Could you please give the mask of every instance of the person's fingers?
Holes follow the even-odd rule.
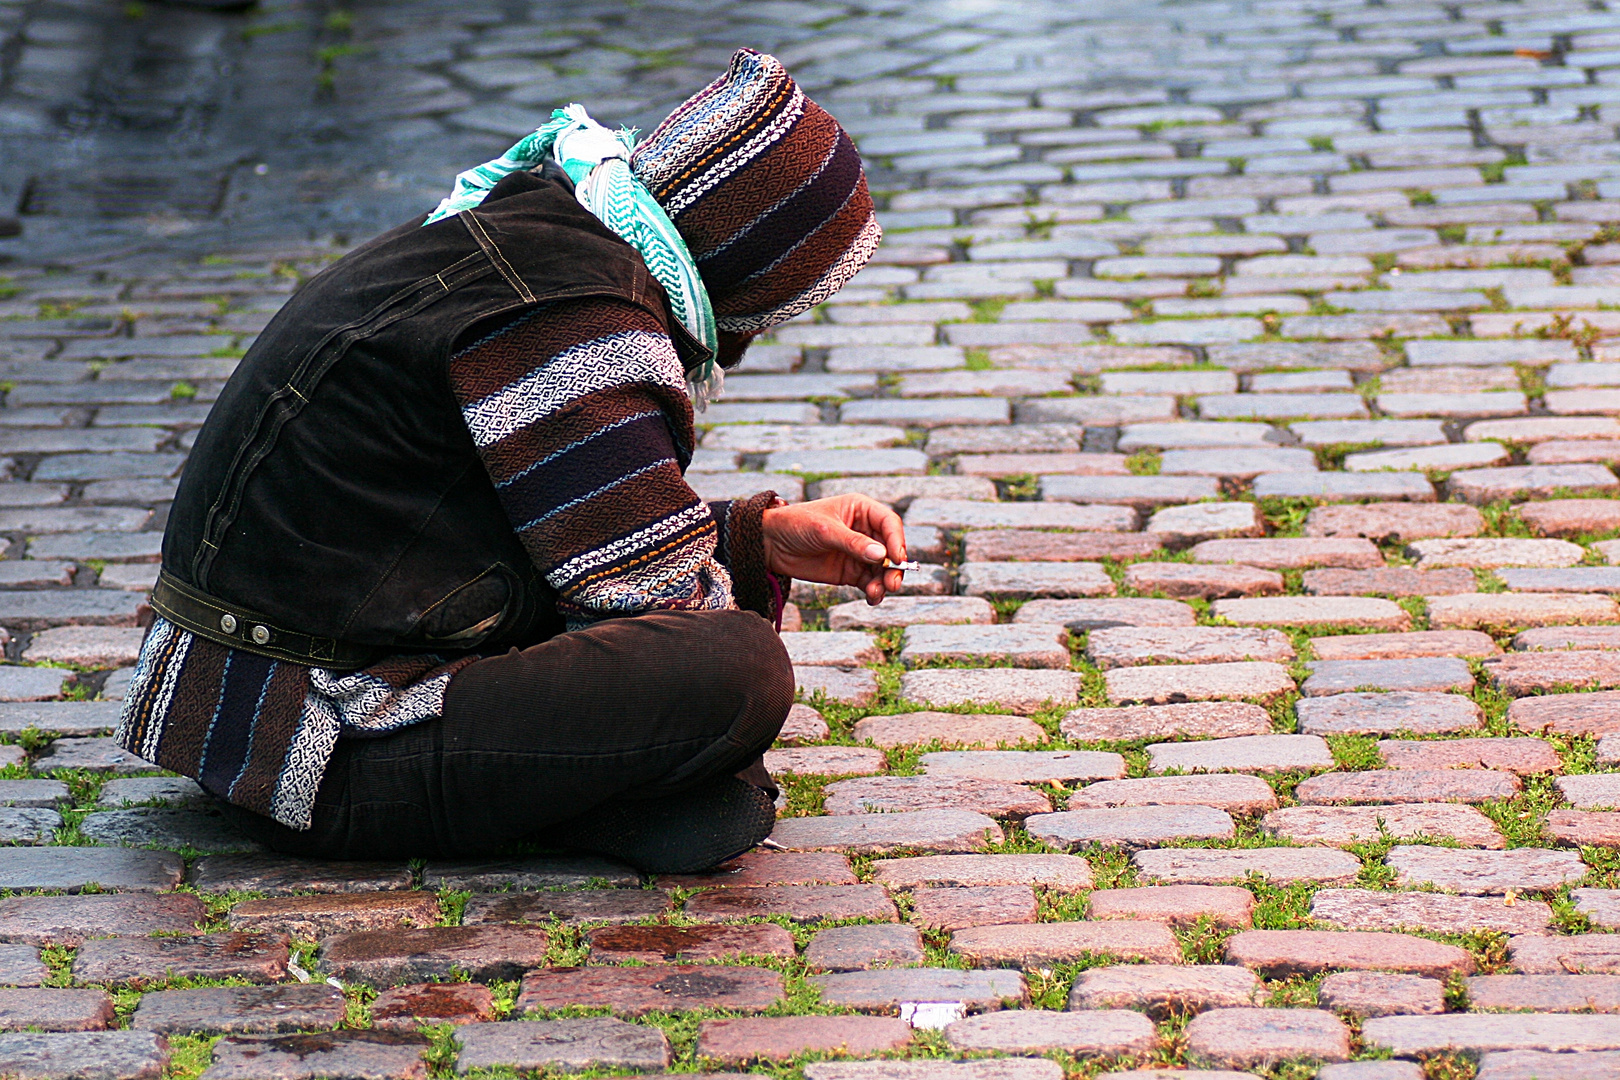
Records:
[[[891,560],[898,562],[906,562],[907,556],[903,523],[900,517],[890,508],[884,507],[886,514],[881,523],[882,541],[889,552]]]
[[[830,548],[844,553],[860,562],[868,564],[881,564],[887,553],[886,546],[870,536],[841,523],[830,523],[823,537]]]
[[[881,565],[862,561],[846,560],[845,565],[846,582],[864,591],[872,582],[887,583],[887,572]]]
[[[889,506],[867,496],[859,496],[860,502],[853,507],[854,517],[851,524],[883,544],[890,559],[896,562],[906,561],[906,552],[903,523],[899,515]]]
[[[840,583],[859,589],[866,597],[869,604],[877,604],[886,592],[887,571],[880,565],[845,556],[838,559],[839,569],[835,575]]]
[[[897,594],[901,587],[904,572],[898,569],[871,567],[864,572],[858,585],[866,595],[869,605],[876,606],[889,594]]]

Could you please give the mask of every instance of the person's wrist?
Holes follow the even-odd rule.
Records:
[[[788,505],[779,495],[769,507],[765,508],[761,514],[761,532],[763,557],[767,571],[776,574],[782,573],[777,566],[777,546],[773,537],[777,527],[775,520],[777,513]]]

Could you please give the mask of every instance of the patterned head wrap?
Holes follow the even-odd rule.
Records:
[[[705,282],[720,331],[755,334],[805,311],[836,293],[871,257],[882,237],[857,150],[836,120],[805,96],[777,59],[749,48],[736,51],[727,73],[679,106],[632,154],[630,167],[678,228]]]
[[[457,175],[453,190],[427,218],[426,225],[479,205],[500,180],[514,171],[536,168],[552,155],[575,183],[578,201],[639,252],[682,323],[709,351],[709,359],[687,374],[694,404],[700,408],[720,391],[719,333],[754,334],[790,319],[833,295],[869,260],[882,236],[854,143],[832,117],[805,96],[777,59],[750,49],[737,50],[727,73],[681,105],[638,147],[633,130],[608,131],[576,104],[555,111],[551,120],[496,159]]]

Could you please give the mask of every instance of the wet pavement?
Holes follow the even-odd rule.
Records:
[[[154,236],[193,245],[257,239],[350,239],[399,222],[436,201],[453,173],[500,152],[561,102],[585,101],[602,121],[650,128],[678,102],[713,78],[739,44],[779,51],[808,70],[807,86],[914,65],[923,54],[902,50],[880,63],[867,50],[876,43],[913,41],[943,21],[973,21],[972,11],[919,22],[900,11],[859,16],[843,5],[790,2],[679,5],[398,3],[362,5],[274,0],[232,16],[150,3],[30,3],[5,6],[4,92],[0,94],[0,195],[34,218],[30,250],[57,252],[85,242],[85,235]]]
[[[0,186],[24,233],[1,242],[0,621],[0,985],[0,1035],[0,1072],[54,1078],[91,1059],[104,1077],[410,1076],[488,1069],[735,1070],[770,1061],[810,1080],[1053,1080],[1149,1066],[1357,1080],[1550,1077],[1599,1076],[1620,1050],[1612,974],[1620,960],[1620,606],[1620,13],[1594,2],[1376,4],[1333,0],[1065,4],[1009,3],[269,4],[228,17],[164,5],[0,3]],[[888,235],[877,259],[836,298],[757,345],[710,411],[688,480],[706,498],[868,492],[903,511],[918,573],[882,608],[800,583],[784,636],[803,694],[767,763],[785,787],[776,843],[722,873],[651,882],[603,861],[532,856],[486,865],[324,866],[255,852],[189,785],[109,746],[177,473],[212,400],[244,350],[301,279],[369,235],[435,205],[455,172],[494,155],[571,99],[603,119],[648,127],[719,71],[738,44],[773,50],[858,139]]]

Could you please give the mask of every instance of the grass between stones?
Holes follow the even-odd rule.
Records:
[[[829,744],[854,746],[853,725],[863,716],[893,714],[925,707],[899,697],[901,667],[893,661],[903,643],[904,631],[892,628],[876,636],[889,661],[874,668],[880,695],[864,708],[814,700],[830,726]],[[1511,847],[1548,846],[1541,823],[1561,799],[1551,776],[1526,776],[1516,797],[1481,806]],[[1253,876],[1241,884],[1255,895],[1254,926],[1258,929],[1308,928],[1315,885],[1281,885]],[[1160,1049],[1133,1059],[1099,1059],[1050,1054],[1073,1080],[1085,1080],[1109,1069],[1186,1065],[1185,1016],[1159,1024]],[[767,1016],[848,1012],[821,1003],[802,959],[746,957],[724,960],[781,970],[788,995]],[[87,844],[78,828],[112,775],[77,769],[46,773],[67,783],[72,794],[57,843]],[[1118,743],[1077,743],[1063,738],[1059,725],[1068,708],[1052,706],[1033,715],[1050,737],[1042,748],[1106,750],[1124,755],[1127,777],[1149,776],[1146,740]],[[1078,972],[1115,961],[1104,954],[1026,972],[1033,1006],[1060,1009]],[[674,1071],[687,1072],[717,1066],[695,1054],[696,1027],[704,1019],[728,1014],[713,1010],[642,1017],[668,1034],[675,1051]],[[1187,963],[1221,963],[1230,931],[1206,919],[1174,931]],[[1078,852],[1092,867],[1095,888],[1128,888],[1143,884],[1127,852],[1093,849]],[[1468,950],[1483,974],[1507,969],[1506,936],[1481,932],[1467,935],[1421,934]],[[192,1080],[206,1068],[215,1036],[175,1036],[169,1040],[174,1056],[164,1080]],[[1337,735],[1327,738],[1337,770],[1360,771],[1382,767],[1375,736]],[[781,778],[790,817],[822,813],[826,786],[838,777],[789,775]],[[1389,889],[1395,873],[1383,860],[1397,839],[1388,836],[1346,848],[1364,862],[1355,887]],[[1512,699],[1491,687],[1476,660],[1472,696],[1486,718],[1479,735],[1513,735],[1505,715]],[[1240,818],[1231,840],[1176,842],[1165,846],[1226,850],[1290,845],[1263,832],[1256,817]],[[1071,895],[1038,889],[1039,921],[1083,920],[1089,913],[1089,890]],[[582,927],[552,924],[548,962],[557,966],[584,963],[588,951]],[[1073,669],[1082,675],[1081,707],[1107,706],[1102,674],[1084,656],[1085,634],[1072,634]],[[1567,775],[1598,771],[1593,738],[1550,735]],[[1321,977],[1267,981],[1268,1003],[1277,1006],[1315,1006]],[[453,1027],[427,1026],[429,1072],[437,1080],[453,1076],[456,1047]],[[1580,886],[1620,887],[1620,852],[1583,846],[1581,856],[1591,869]],[[1262,508],[1275,535],[1301,532],[1311,504],[1306,500],[1268,500]],[[1591,929],[1562,888],[1547,894],[1557,932],[1572,933]],[[1424,1062],[1428,1080],[1470,1080],[1475,1064],[1464,1056],[1442,1055]],[[1524,536],[1529,532],[1511,504],[1487,506],[1485,535]],[[262,893],[201,894],[207,913],[204,930],[223,931],[230,907]],[[885,750],[888,775],[916,775],[922,754],[945,747],[933,743]],[[992,852],[1013,854],[1056,851],[1013,823]],[[70,986],[74,950],[53,945],[43,951],[51,986]],[[948,951],[949,933],[925,929],[924,942],[929,965],[963,968],[963,959]],[[347,986],[349,1005],[344,1027],[368,1027],[373,989]],[[902,1056],[916,1058],[954,1056],[938,1033],[922,1033]],[[1267,703],[1278,732],[1295,731],[1297,693]],[[787,928],[801,949],[817,929],[861,920],[799,924],[777,915],[745,921],[772,921]],[[805,1055],[792,1061],[754,1066],[751,1071],[787,1080],[801,1076],[803,1064],[826,1055]],[[459,925],[468,892],[445,890],[439,893],[443,925]],[[1283,806],[1295,804],[1294,788],[1309,772],[1265,775]],[[520,985],[515,982],[493,983],[498,1018],[512,1015]],[[1288,627],[1303,662],[1313,635],[1354,632],[1339,628]],[[1187,560],[1186,550],[1144,560],[1106,561],[1124,596],[1138,595],[1123,584],[1124,566],[1133,561]],[[137,991],[109,986],[122,1026],[139,1003]],[[1299,1063],[1287,1063],[1260,1073],[1269,1080],[1306,1080],[1312,1069]],[[146,988],[152,990],[234,984],[240,980],[172,980]],[[315,944],[297,942],[292,957],[306,971],[315,972]],[[1414,630],[1426,627],[1421,598],[1398,600],[1414,617]],[[1069,788],[1054,784],[1041,786],[1057,810],[1065,807]],[[850,860],[860,881],[871,882],[873,857],[857,856]],[[10,738],[34,752],[50,741],[35,731]],[[995,603],[1000,620],[1010,620],[1022,602],[1003,600]],[[677,912],[646,922],[691,926],[695,921]],[[988,705],[951,707],[944,712],[993,713],[1003,710]],[[1458,1005],[1465,1000],[1460,980],[1453,980],[1447,991]],[[601,1014],[604,1010],[572,1008],[544,1016]],[[1207,604],[1193,604],[1200,624],[1211,625]],[[902,893],[895,898],[903,919],[910,914],[910,899]],[[1398,544],[1385,544],[1391,564],[1404,557]],[[0,778],[29,776],[24,768],[0,769]],[[1456,846],[1446,838],[1419,837],[1420,843]],[[1495,627],[1490,633],[1504,644],[1512,631]],[[489,1077],[515,1077],[511,1070],[490,1070]]]
[[[1547,813],[1562,802],[1551,776],[1527,776],[1515,798],[1481,805],[1511,847],[1549,845],[1541,829]],[[1308,910],[1317,887],[1308,884],[1278,885],[1256,878],[1243,883],[1256,895],[1255,928],[1289,929],[1313,926]],[[1483,974],[1507,970],[1506,935],[1481,931],[1467,935],[1419,934],[1467,949]],[[1145,742],[1117,744],[1077,743],[1064,739],[1056,726],[1064,710],[1053,709],[1036,716],[1052,737],[1047,748],[1106,749],[1126,755],[1128,776],[1147,776]],[[1471,694],[1486,718],[1479,735],[1514,736],[1505,716],[1512,699],[1488,685],[1482,664],[1473,662],[1476,683]],[[1387,834],[1376,841],[1347,847],[1364,862],[1355,886],[1374,889],[1394,888],[1395,873],[1383,860],[1397,840]],[[1328,738],[1337,769],[1355,772],[1383,767],[1374,736],[1338,735]],[[1131,887],[1140,883],[1128,856],[1119,851],[1081,851],[1092,865],[1096,888]],[[1057,1007],[1077,971],[1107,960],[1100,958],[1031,973],[1031,987],[1037,1004]],[[1176,932],[1187,962],[1219,962],[1227,931],[1202,924]],[[1254,819],[1239,819],[1237,834],[1232,840],[1172,842],[1171,847],[1226,849],[1289,845],[1262,832]],[[1591,870],[1580,885],[1611,888],[1620,883],[1620,852],[1583,846],[1580,854]],[[1550,736],[1568,775],[1596,770],[1594,739],[1588,737]],[[850,741],[848,729],[859,716],[919,708],[914,703],[882,699],[864,710],[827,704],[824,709],[840,741]],[[1268,986],[1273,1004],[1314,1005],[1320,978],[1273,981]],[[1044,921],[1084,918],[1089,908],[1087,895],[1060,896],[1042,895],[1039,918]],[[1084,634],[1074,635],[1075,669],[1084,676],[1081,706],[1104,706],[1100,673],[1083,658]],[[1568,899],[1570,886],[1546,894],[1558,932],[1582,932],[1590,927]],[[996,850],[1014,852],[1050,850],[1014,825]],[[1294,804],[1293,789],[1308,773],[1284,773],[1266,776],[1283,806]],[[1294,731],[1296,694],[1269,703],[1278,731]],[[1488,533],[1517,535],[1524,524],[1504,505],[1488,521]],[[912,773],[919,755],[937,746],[888,751],[891,772]],[[1472,1063],[1449,1056],[1432,1060],[1429,1075],[1471,1076]],[[1345,634],[1346,630],[1303,626],[1289,631],[1304,658],[1312,634]],[[1414,630],[1427,628],[1420,597],[1400,601],[1414,617]],[[1442,837],[1405,837],[1401,840],[1455,848],[1456,842]],[[1065,790],[1049,789],[1055,808],[1063,808]],[[1512,633],[1506,627],[1490,631],[1504,645]],[[1448,736],[1401,733],[1400,738],[1442,739]],[[964,712],[990,711],[982,707],[949,709]],[[1297,515],[1298,508],[1283,507],[1277,512]],[[1207,608],[1198,622],[1208,623]]]
[[[1132,1058],[1078,1058],[1064,1054],[1051,1054],[1068,1076],[1083,1080],[1112,1069],[1185,1065],[1185,1015],[1159,1023],[1160,1047],[1155,1053]],[[1305,884],[1277,885],[1255,878],[1243,883],[1256,894],[1255,928],[1290,929],[1310,926],[1309,906],[1314,887]],[[740,957],[723,961],[771,968],[782,973],[787,996],[763,1015],[837,1014],[853,1011],[821,1004],[802,958]],[[696,1054],[696,1031],[703,1020],[732,1014],[717,1009],[675,1014],[653,1013],[639,1019],[666,1032],[675,1053],[673,1071],[684,1072],[716,1067]],[[1059,1010],[1066,1002],[1069,988],[1079,971],[1115,962],[1105,955],[1096,955],[1027,972],[1032,1006]],[[1207,919],[1175,931],[1187,963],[1219,963],[1232,930],[1220,928]],[[192,1080],[207,1066],[215,1036],[180,1036],[170,1039],[174,1056],[164,1080]],[[1097,888],[1131,887],[1140,883],[1127,855],[1118,851],[1084,852],[1091,863]],[[1499,935],[1423,935],[1467,948],[1485,973],[1503,969],[1506,941]],[[1274,1006],[1315,1006],[1320,976],[1268,981],[1268,1003]],[[580,964],[587,958],[583,927],[551,924],[550,965]],[[422,1027],[431,1044],[426,1055],[435,1079],[453,1076],[456,1045],[451,1025]],[[1088,893],[1062,894],[1045,891],[1040,898],[1041,921],[1081,919],[1088,913]],[[223,930],[225,913],[237,902],[259,896],[255,892],[204,895],[209,915],[204,929]],[[949,934],[925,930],[926,961],[933,966],[964,967],[962,960],[947,950]],[[376,991],[351,985],[345,1028],[369,1027],[369,1007]],[[865,920],[831,920],[811,925],[796,923],[780,915],[745,920],[774,922],[788,930],[802,949],[816,930]],[[912,1046],[901,1056],[914,1059],[954,1056],[938,1033],[919,1032]],[[73,950],[53,945],[44,952],[54,986],[69,986]],[[829,1056],[810,1053],[785,1062],[755,1066],[753,1071],[785,1079],[801,1076],[803,1064]],[[1186,847],[1255,847],[1272,843],[1248,820],[1235,841],[1180,844]],[[1013,853],[1050,850],[1014,826],[995,851]],[[494,982],[496,1018],[512,1017],[519,986],[517,982]],[[114,997],[120,1025],[126,1024],[141,995],[125,987],[107,987]],[[172,979],[145,987],[152,990],[243,984],[241,980]],[[466,892],[440,892],[445,924],[458,924]],[[1270,1080],[1303,1080],[1310,1072],[1296,1062],[1261,1072]],[[575,1007],[527,1015],[533,1019],[606,1014],[606,1009]],[[307,970],[314,970],[314,943],[299,942],[293,959]],[[851,862],[861,880],[870,880],[872,858],[856,856]],[[1385,853],[1393,841],[1350,849],[1364,858]],[[695,921],[673,913],[644,923],[691,925]],[[509,1070],[478,1071],[475,1075],[506,1079],[516,1075]],[[1358,885],[1374,888],[1383,883],[1377,874],[1364,874]],[[903,894],[897,898],[904,917],[910,904]],[[1568,928],[1579,929],[1579,916],[1573,916]],[[597,1070],[584,1075],[611,1075],[611,1070]]]

